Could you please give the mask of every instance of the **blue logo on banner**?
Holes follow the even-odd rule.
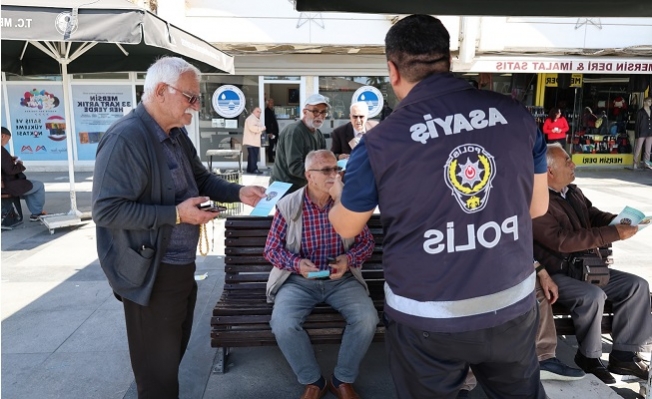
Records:
[[[363,86],[356,90],[352,98],[352,103],[357,102],[362,102],[366,103],[368,107],[369,113],[368,117],[372,118],[378,115],[381,111],[384,104],[384,99],[382,93],[376,88],[372,86]]]
[[[242,91],[238,88],[232,85],[223,85],[214,92],[212,99],[212,104],[215,111],[221,116],[225,118],[234,118],[238,116],[243,112],[245,105],[245,97]]]

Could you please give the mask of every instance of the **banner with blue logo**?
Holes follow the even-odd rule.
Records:
[[[38,161],[67,160],[66,125],[63,97],[63,88],[61,83],[35,82],[31,84],[7,85],[7,102],[9,107],[11,120],[8,127],[12,133],[14,155],[25,161]]]
[[[238,87],[231,85],[222,85],[214,93],[212,97],[212,104],[215,111],[221,116],[225,118],[236,118],[243,112],[245,105],[245,97],[243,92]]]
[[[359,102],[366,102],[369,111],[368,118],[373,118],[380,114],[384,104],[384,99],[382,94],[376,87],[370,86],[363,86],[358,89],[354,92],[352,99],[352,103]]]
[[[76,85],[72,86],[73,112],[75,123],[75,135],[77,147],[77,160],[94,160],[99,141],[109,127],[124,115],[124,107],[132,107],[133,89],[131,85]]]

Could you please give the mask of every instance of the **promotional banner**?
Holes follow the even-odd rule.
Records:
[[[77,160],[95,160],[96,149],[100,139],[113,122],[121,118],[125,107],[132,108],[133,90],[132,85],[74,85],[72,89],[73,107],[73,113],[75,120],[75,134],[77,146]]]
[[[26,161],[36,161],[67,160],[66,124],[63,100],[63,89],[61,83],[50,84],[42,82],[35,82],[18,85],[7,85],[7,100],[11,118],[10,122],[15,155]]]

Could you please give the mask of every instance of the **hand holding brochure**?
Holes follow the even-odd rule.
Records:
[[[652,220],[652,216],[646,216],[640,211],[636,209],[626,206],[612,221],[609,225],[623,224],[635,226],[640,230],[650,225]]]
[[[272,210],[278,201],[289,189],[292,185],[291,183],[287,183],[275,181],[269,186],[266,191],[266,197],[261,199],[256,206],[252,211],[250,215],[253,216],[267,216]]]

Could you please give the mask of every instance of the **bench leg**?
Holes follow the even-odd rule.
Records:
[[[214,360],[213,374],[224,374],[226,371],[226,363],[228,356],[229,352],[229,348],[219,347],[217,349],[215,361]]]

